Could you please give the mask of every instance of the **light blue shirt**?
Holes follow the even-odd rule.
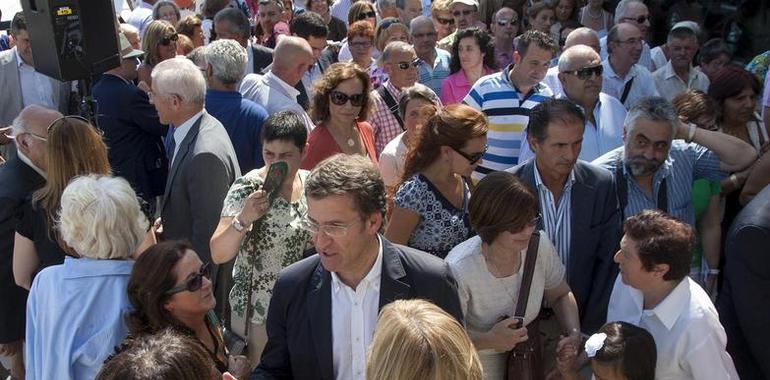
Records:
[[[714,152],[703,146],[693,143],[688,144],[681,140],[673,140],[671,146],[668,158],[653,176],[653,189],[652,196],[648,196],[640,187],[625,165],[623,171],[627,182],[628,202],[623,212],[626,218],[644,210],[657,208],[658,193],[662,179],[666,179],[668,214],[695,227],[695,214],[692,199],[692,185],[694,180],[703,178],[712,181],[720,181],[728,175],[720,169],[720,159]],[[615,170],[619,157],[625,158],[624,147],[620,147],[596,159],[593,163],[609,170],[615,175]]]
[[[432,68],[429,63],[421,59],[419,61],[418,71],[419,73],[419,83],[420,83],[432,89],[437,94],[441,94],[441,85],[443,80],[451,74],[449,69],[451,57],[450,53],[442,49],[434,48],[436,55]]]
[[[539,199],[541,216],[544,229],[548,236],[549,240],[553,242],[557,253],[566,269],[565,276],[569,273],[569,260],[571,237],[571,190],[575,180],[574,168],[570,173],[559,199],[555,200],[552,192],[542,181],[536,162],[534,165],[534,177]]]
[[[130,306],[126,292],[127,286],[134,262],[130,260],[97,260],[85,258],[75,259],[67,256],[63,264],[45,268],[36,276],[28,297],[26,321],[26,378],[30,380],[94,379],[104,361],[122,341],[128,332],[124,317]]]

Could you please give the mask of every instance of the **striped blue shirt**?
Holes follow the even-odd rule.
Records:
[[[502,71],[482,77],[473,86],[462,102],[481,111],[487,116],[489,123],[489,130],[487,136],[489,148],[483,157],[483,162],[477,167],[472,176],[475,181],[479,180],[489,173],[508,169],[518,164],[525,129],[528,123],[530,110],[538,104],[552,96],[551,90],[543,83],[534,86],[528,94],[521,94],[510,80],[510,71],[514,65],[510,65]]]
[[[436,52],[436,57],[432,67],[425,61],[421,59],[418,62],[419,83],[420,83],[432,89],[437,94],[441,94],[441,85],[443,80],[450,75],[450,70],[449,70],[451,57],[450,53],[442,49],[434,48]]]
[[[674,140],[669,151],[669,157],[653,176],[653,196],[648,196],[636,182],[624,164],[623,171],[627,181],[628,197],[628,202],[624,210],[625,217],[629,217],[647,209],[656,209],[659,189],[662,179],[666,178],[667,196],[667,208],[669,214],[695,227],[695,214],[691,195],[694,180],[703,178],[712,181],[720,181],[728,175],[720,169],[720,159],[714,152],[703,146],[693,143],[688,144],[681,140]],[[624,147],[620,147],[596,159],[593,163],[609,170],[615,175],[615,170],[619,157],[625,157]]]
[[[559,200],[555,200],[553,194],[542,181],[536,162],[534,165],[534,173],[535,183],[538,193],[540,208],[542,219],[543,227],[548,236],[549,240],[554,244],[557,253],[566,269],[565,275],[570,274],[568,265],[569,259],[571,236],[571,192],[575,179],[574,167],[570,173],[566,182]]]

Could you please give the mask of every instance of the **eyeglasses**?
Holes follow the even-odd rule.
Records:
[[[397,62],[396,64],[399,69],[403,70],[407,70],[411,67],[409,66],[416,68],[419,66],[419,62],[420,62],[419,58],[415,58],[415,59],[409,62]]]
[[[329,237],[336,238],[342,237],[346,235],[350,227],[357,223],[359,221],[354,221],[347,224],[342,225],[336,224],[329,224],[321,225],[309,219],[305,218],[300,221],[299,226],[306,231],[314,235],[321,233]]]
[[[476,11],[468,10],[458,11],[460,10],[456,11],[453,11],[452,13],[454,17],[459,17],[464,16],[462,17],[468,16]]]
[[[191,277],[184,283],[176,286],[172,288],[165,292],[166,295],[171,295],[185,291],[194,292],[199,290],[202,286],[204,277],[210,280],[211,276],[211,263],[207,263],[202,265],[198,273],[195,274]]]
[[[648,15],[642,15],[635,18],[625,17],[622,18],[622,20],[632,20],[636,22],[638,24],[643,24],[650,19]]]
[[[615,41],[618,43],[622,44],[637,45],[641,45],[643,40],[640,38],[632,38],[625,40],[621,40]]]
[[[167,46],[172,42],[176,42],[179,38],[177,33],[174,33],[174,34],[166,36],[163,37],[159,42],[160,45]]]
[[[372,46],[372,42],[368,41],[360,41],[358,42],[351,42],[348,44],[352,47],[357,48],[368,48]]]
[[[20,135],[28,135],[33,137],[43,142],[47,142],[47,138],[38,135],[30,132],[24,132],[19,134]]]
[[[509,228],[508,231],[512,234],[516,234],[524,230],[525,228],[532,227],[539,225],[540,222],[542,218],[541,214],[538,213],[535,218],[534,218],[523,226],[514,226]]]
[[[428,37],[431,38],[436,38],[437,34],[436,32],[427,32],[429,33],[413,34],[412,37],[414,39],[420,39]]]
[[[509,20],[501,19],[496,21],[497,25],[504,27],[509,25],[513,26],[518,24],[518,19],[511,19]]]
[[[376,13],[373,11],[369,11],[371,12],[360,13],[357,17],[357,19],[358,21],[367,19],[368,18],[376,18]]]
[[[600,64],[596,66],[587,67],[575,70],[568,71],[564,71],[564,73],[574,75],[578,77],[579,79],[584,80],[589,79],[593,75],[598,77],[602,76],[603,72],[603,66]]]
[[[452,147],[453,150],[467,160],[468,160],[470,165],[472,165],[478,162],[488,150],[488,146],[487,144],[483,150],[483,151],[471,154],[466,153],[456,148]]]
[[[331,102],[336,105],[341,106],[350,100],[351,104],[356,107],[360,107],[364,105],[366,100],[365,93],[349,95],[339,91],[334,90],[329,93]]]
[[[454,19],[452,18],[446,18],[436,17],[436,20],[442,25],[454,25]]]

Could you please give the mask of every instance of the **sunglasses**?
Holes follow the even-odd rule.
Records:
[[[159,44],[164,46],[168,46],[171,42],[176,42],[178,39],[178,34],[176,33],[173,34],[168,36],[164,36],[160,41]]]
[[[191,277],[184,283],[176,286],[172,288],[165,292],[166,295],[171,295],[185,291],[194,292],[199,290],[202,286],[204,277],[210,280],[211,276],[211,263],[207,263],[200,267],[199,272],[195,274]]]
[[[504,27],[509,25],[513,26],[518,24],[518,19],[512,19],[508,20],[502,19],[496,21],[497,25]]]
[[[454,25],[454,19],[452,18],[444,19],[446,18],[436,17],[437,21],[442,25]]]
[[[365,94],[358,94],[348,95],[344,93],[339,91],[334,90],[330,92],[330,100],[334,105],[342,106],[350,100],[351,104],[356,107],[360,107],[364,105],[366,101]]]
[[[369,11],[371,12],[360,13],[357,17],[357,19],[358,21],[367,19],[368,18],[374,18],[376,17],[376,13],[373,11]]]
[[[649,20],[649,16],[645,15],[643,15],[636,18],[624,17],[621,19],[626,20],[632,20],[639,24],[643,24],[647,21]]]
[[[540,222],[542,218],[541,214],[538,213],[537,216],[523,226],[515,226],[508,229],[508,231],[512,234],[516,234],[524,230],[525,228],[537,226]]]
[[[397,62],[396,64],[399,69],[403,70],[407,70],[411,67],[409,66],[416,68],[419,66],[419,62],[420,62],[419,58],[415,58],[415,59],[409,62]]]
[[[472,154],[468,154],[456,148],[452,147],[453,150],[467,160],[468,160],[470,165],[476,164],[479,160],[481,160],[483,156],[487,151],[489,146],[487,145],[486,145],[483,151]]]
[[[464,10],[462,11],[453,11],[452,13],[454,17],[468,16],[473,13],[475,12],[471,10]]]
[[[601,64],[596,66],[591,67],[587,67],[576,70],[566,71],[563,73],[574,75],[578,77],[579,79],[584,80],[589,79],[593,75],[600,77],[603,73],[603,67]]]

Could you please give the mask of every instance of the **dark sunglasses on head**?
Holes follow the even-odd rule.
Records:
[[[415,58],[415,59],[409,62],[397,62],[396,64],[400,70],[407,70],[411,67],[417,68],[419,65],[419,58]]]
[[[508,20],[502,19],[496,21],[497,25],[504,27],[510,25],[517,25],[518,23],[518,19],[514,19],[516,18]]]
[[[358,94],[348,95],[344,93],[339,91],[334,90],[330,92],[330,101],[334,104],[340,106],[344,105],[349,99],[353,106],[358,107],[363,106],[366,100],[365,94]]]
[[[47,129],[48,133],[50,134],[52,130],[55,126],[60,125],[62,121],[71,120],[77,120],[85,123],[89,125],[95,132],[101,136],[103,136],[103,131],[92,124],[87,118],[77,115],[68,115],[59,118],[50,123]],[[35,136],[38,137],[40,136]]]
[[[172,41],[175,42],[178,40],[178,35],[179,34],[175,33],[174,34],[162,37],[159,43],[164,46],[168,46]]]
[[[565,71],[565,73],[577,76],[580,80],[585,80],[589,78],[593,75],[600,76],[603,74],[603,67],[600,63],[600,65],[589,67],[582,68],[577,70]]]
[[[481,159],[488,149],[488,144],[484,149],[483,151],[472,154],[468,154],[460,150],[453,147],[452,148],[452,149],[467,160],[468,160],[470,165],[472,165],[476,163]]]
[[[458,11],[460,10],[456,11],[453,11],[452,13],[454,17],[468,16],[469,15],[473,13],[475,11],[469,10]]]
[[[172,288],[165,292],[166,295],[171,295],[185,291],[194,292],[198,290],[202,287],[204,277],[210,280],[211,272],[211,267],[210,263],[205,263],[207,264],[202,265],[198,273],[195,274],[191,277],[184,283],[176,286]]]
[[[436,17],[440,24],[445,25],[454,25],[454,19],[452,18],[447,18],[447,19],[439,17]]]
[[[376,13],[374,11],[370,11],[370,12],[361,13],[357,16],[357,20],[364,20],[368,18],[374,18],[376,17]]]
[[[643,24],[647,21],[649,20],[649,16],[645,15],[641,15],[643,16],[638,16],[637,18],[623,17],[624,20],[632,20],[639,24]]]

